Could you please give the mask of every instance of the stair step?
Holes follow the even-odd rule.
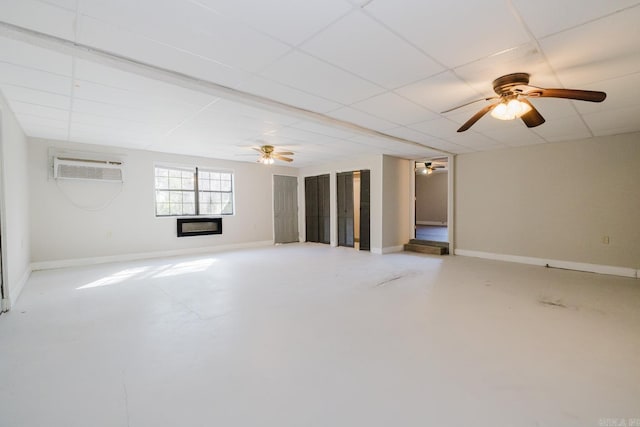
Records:
[[[411,239],[409,242],[410,244],[414,244],[431,246],[435,246],[447,248],[449,247],[449,243],[448,242],[444,242],[427,240],[415,239]]]
[[[421,244],[410,243],[404,245],[404,251],[410,251],[428,254],[441,255],[448,254],[448,248],[440,246],[436,246]]]

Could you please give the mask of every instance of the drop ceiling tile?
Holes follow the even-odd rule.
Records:
[[[584,85],[629,74],[640,72],[640,24],[640,6],[622,12],[540,40],[546,55],[564,87],[580,89]]]
[[[456,76],[453,72],[448,71],[431,77],[395,90],[395,92],[425,107],[434,112],[440,112],[469,101],[482,98],[482,95]]]
[[[255,107],[237,102],[222,99],[208,107],[200,114],[204,116],[211,115],[218,117],[228,117],[232,120],[236,118],[241,119],[248,118],[257,123],[261,123],[261,129],[266,124],[271,124],[279,126],[277,127],[290,125],[300,120],[292,116],[278,113],[264,109]]]
[[[229,17],[236,21],[244,23],[290,45],[297,45],[316,33],[349,11],[352,7],[342,0],[324,0],[320,2],[302,2],[298,0],[279,0],[276,4],[259,0],[198,0],[197,3],[217,11],[221,14]]]
[[[67,140],[68,134],[67,128],[59,128],[55,127],[43,126],[35,124],[21,123],[23,130],[28,137],[33,138],[38,138],[58,140]]]
[[[47,72],[64,76],[72,76],[72,60],[71,56],[57,53],[53,51],[22,42],[0,37],[0,61]]]
[[[556,119],[548,119],[544,124],[532,129],[533,131],[544,139],[549,142],[553,142],[573,140],[588,138],[592,136],[591,133],[579,116],[572,117],[555,120]]]
[[[510,11],[507,2],[499,0],[478,1],[454,0],[444,2],[417,0],[375,0],[366,6],[365,10],[449,68],[453,68],[521,44],[529,41],[526,34]]]
[[[530,84],[541,87],[558,87],[559,83],[544,57],[537,47],[530,43],[524,44],[456,68],[454,73],[483,96],[496,96],[492,83],[495,79],[504,75],[521,72],[530,74]]]
[[[427,145],[429,145],[429,142],[434,140],[435,138],[413,129],[404,126],[401,127],[385,130],[384,133],[411,141],[416,142]]]
[[[262,74],[265,77],[300,90],[320,96],[342,104],[351,104],[378,94],[384,92],[384,89],[367,81],[301,52],[292,52],[276,62],[265,70]]]
[[[3,0],[2,5],[2,20],[18,26],[63,38],[69,40],[74,40],[75,33],[74,30],[75,19],[76,15],[74,11],[66,10],[45,2],[32,0]]]
[[[611,135],[634,132],[640,131],[640,122],[637,117],[640,117],[640,106],[636,105],[632,107],[620,109],[605,110],[593,113],[583,115],[584,120],[592,131],[596,136]]]
[[[443,70],[443,68],[414,47],[359,11],[354,11],[302,45],[301,49],[364,78],[391,89],[425,78]]]
[[[129,105],[135,105],[138,99],[150,99],[158,105],[178,103],[201,107],[208,104],[218,98],[209,94],[165,83],[157,80],[126,72],[90,61],[76,60],[76,77],[79,93],[87,95],[87,99],[92,99],[97,101],[117,103],[120,98]]]
[[[348,139],[360,133],[350,132],[341,128],[321,124],[316,122],[306,121],[300,121],[289,126],[294,129],[298,129],[310,132],[318,135],[323,136],[341,139]]]
[[[178,72],[210,82],[230,87],[235,87],[251,75],[247,72],[233,68],[226,64],[186,52],[138,35],[119,27],[88,17],[83,17],[80,23],[79,39],[82,43],[159,67]]]
[[[457,145],[465,147],[474,151],[484,151],[505,148],[506,144],[501,143],[481,134],[471,130],[447,137],[446,140]]]
[[[458,154],[468,153],[476,151],[464,146],[459,145],[440,139],[436,139],[430,142],[430,146],[442,150],[446,151],[451,153]]]
[[[66,108],[64,109],[48,107],[36,104],[19,101],[11,101],[11,110],[16,114],[25,115],[29,115],[35,117],[41,117],[47,119],[52,119],[62,121],[67,121],[69,117],[69,110]]]
[[[513,0],[514,5],[524,20],[526,24],[536,37],[539,38],[580,25],[639,3],[637,0],[611,0],[607,1],[595,0],[564,0],[559,2],[555,0],[538,0],[534,2],[523,0]]]
[[[60,130],[67,130],[68,126],[68,120],[60,120],[42,117],[40,116],[35,116],[28,114],[15,114],[18,121],[24,128],[37,127],[48,127]]]
[[[88,128],[82,125],[76,125],[72,124],[69,140],[71,141],[89,144],[94,144],[117,147],[123,147],[137,149],[145,149],[155,140],[152,136],[120,131],[103,131],[99,133],[95,132],[93,127]]]
[[[405,125],[431,119],[437,118],[438,115],[392,92],[388,92],[351,105],[352,108],[362,111],[377,117],[382,118],[394,123]]]
[[[70,108],[71,98],[67,96],[12,85],[0,85],[0,89],[7,99],[11,101],[19,101],[50,107],[62,109],[66,109]]]
[[[521,123],[519,123],[519,126],[511,127],[505,127],[501,129],[496,129],[489,131],[482,132],[483,135],[505,145],[513,147],[537,144],[546,142],[544,139]]]
[[[116,118],[81,112],[73,112],[71,117],[72,123],[80,125],[85,125],[87,130],[91,126],[95,127],[96,132],[100,132],[102,128],[118,129],[123,130],[140,133],[151,133],[160,134],[169,130],[173,123],[159,123],[153,124],[147,121],[128,119]]]
[[[589,90],[604,91],[607,95],[606,99],[601,103],[575,101],[574,103],[579,112],[583,114],[592,113],[614,109],[630,108],[636,106],[640,97],[640,72],[621,77],[593,83],[582,86],[581,89]]]
[[[127,0],[112,0],[107,2],[100,0],[82,0],[82,14],[114,25],[146,38],[193,55],[210,59],[241,70],[250,71],[258,71],[289,50],[289,46],[232,21],[225,17],[195,3],[176,0],[153,1],[149,0],[138,0],[134,2]]]
[[[388,121],[354,109],[349,107],[344,107],[326,114],[329,116],[370,129],[381,131],[388,129],[396,128],[397,124]]]
[[[240,90],[284,103],[290,105],[316,112],[322,113],[340,108],[340,104],[306,92],[286,86],[277,82],[257,76],[253,76],[239,87]]]
[[[6,63],[0,63],[0,85],[10,84],[15,86],[33,89],[66,96],[70,96],[71,86],[71,78],[59,75]]]
[[[160,110],[152,111],[136,108],[110,104],[81,99],[75,99],[73,103],[73,112],[84,113],[108,118],[135,121],[146,123],[159,123],[163,122],[174,123],[180,122],[181,118],[175,116],[169,111]]]
[[[437,119],[431,120],[413,124],[407,127],[436,138],[446,138],[456,134],[457,130],[460,126],[459,124],[447,118],[441,118]]]

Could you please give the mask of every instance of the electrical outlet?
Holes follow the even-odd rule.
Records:
[[[605,236],[602,237],[602,242],[603,244],[607,244],[607,246],[610,242],[610,237],[605,235]]]

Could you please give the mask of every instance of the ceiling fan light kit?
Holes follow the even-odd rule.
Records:
[[[569,89],[547,89],[529,85],[529,73],[513,73],[498,78],[493,81],[493,88],[498,96],[484,98],[466,103],[443,112],[446,113],[475,102],[484,101],[499,100],[492,104],[485,106],[460,127],[456,132],[463,132],[467,130],[487,113],[491,112],[492,117],[502,120],[512,120],[520,117],[526,126],[530,128],[538,126],[544,123],[545,119],[527,98],[560,98],[593,102],[602,102],[606,97],[606,92]]]
[[[261,153],[257,162],[268,165],[274,164],[276,159],[287,162],[292,162],[293,159],[284,156],[289,156],[295,154],[289,151],[277,152],[275,151],[275,147],[271,145],[263,145],[258,148],[253,147],[251,148]]]
[[[491,116],[497,119],[502,120],[513,120],[522,116],[532,110],[531,106],[527,104],[516,99],[512,99],[508,101],[502,102],[495,106],[491,112]]]

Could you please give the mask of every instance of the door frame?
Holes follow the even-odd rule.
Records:
[[[455,179],[456,155],[447,155],[448,168],[447,187],[447,224],[449,251],[450,254],[454,254],[455,248]],[[415,223],[416,225],[416,200],[417,202],[415,172],[416,160],[412,160],[410,187],[412,209],[410,209],[411,220],[410,222],[412,238],[415,238],[416,234]],[[425,160],[432,158],[442,158],[446,156],[424,157]]]

